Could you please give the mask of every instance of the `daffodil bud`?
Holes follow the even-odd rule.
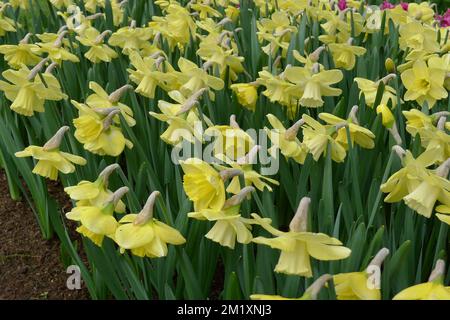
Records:
[[[38,73],[39,72],[40,72],[44,65],[48,62],[49,58],[44,58],[34,67],[30,70],[30,73],[27,79],[30,81],[33,80]]]
[[[65,133],[69,130],[69,127],[67,126],[62,126],[55,134],[55,135],[44,144],[43,149],[44,151],[48,151],[53,150],[59,148]]]
[[[396,78],[397,76],[396,74],[392,73],[391,73],[387,75],[378,81],[381,82],[379,81],[383,82],[386,85],[389,81]]]
[[[389,254],[390,253],[389,249],[385,248],[380,249],[378,252],[369,264],[369,268],[370,266],[374,266],[381,267],[381,266],[383,262]]]
[[[113,119],[116,115],[120,113],[120,110],[116,108],[110,108],[113,109],[111,112],[109,112],[105,119],[103,121],[103,131],[109,129],[113,121]]]
[[[359,122],[357,118],[357,115],[356,115],[359,109],[359,107],[360,106],[354,105],[351,110],[349,114],[349,118],[351,119],[352,123],[359,125]]]
[[[298,132],[300,128],[305,122],[303,119],[299,119],[298,121],[294,123],[291,127],[286,130],[284,136],[286,140],[292,141],[296,139],[297,135]]]
[[[57,33],[58,34],[62,33],[62,32],[67,30],[68,28],[68,26],[66,25],[61,26],[58,30]]]
[[[101,173],[99,175],[99,180],[100,178],[105,188],[109,187],[108,186],[109,178],[112,172],[121,167],[117,164],[111,164],[103,169]]]
[[[45,73],[49,74],[53,73],[51,72],[59,65],[55,62],[53,62],[46,68]]]
[[[310,299],[315,300],[317,299],[318,294],[323,287],[328,281],[332,279],[332,276],[329,274],[324,274],[318,278],[306,289],[305,294],[309,295]]]
[[[156,200],[160,193],[159,191],[155,191],[150,194],[150,195],[147,200],[145,205],[141,211],[137,216],[134,222],[132,222],[136,225],[141,225],[146,223],[151,219],[153,218],[153,211]]]
[[[398,157],[402,160],[406,153],[406,151],[399,145],[394,145],[392,148],[392,150],[396,153]]]
[[[225,181],[239,175],[243,174],[243,172],[241,170],[237,169],[225,169],[221,171],[220,170],[219,174],[222,180]]]
[[[226,200],[222,209],[224,210],[238,205],[242,203],[249,194],[255,191],[255,188],[251,186],[248,186],[241,189],[239,193]]]
[[[385,67],[386,71],[388,71],[390,73],[396,72],[396,67],[394,62],[391,58],[387,58],[385,61]]]
[[[450,168],[450,158],[449,158],[441,164],[436,170],[436,174],[441,177],[445,178],[448,176]]]
[[[54,47],[58,48],[62,46],[62,42],[64,37],[65,37],[66,34],[67,36],[68,31],[65,30],[61,32],[58,36],[54,43],[53,42]]]
[[[397,144],[397,145],[401,145],[402,144],[402,140],[399,134],[395,121],[394,121],[391,128],[387,128],[389,132],[390,132]]]
[[[33,34],[31,33],[27,33],[23,39],[19,41],[21,42],[18,43],[23,44],[27,44],[30,38]]]
[[[94,42],[94,44],[99,44],[103,41],[106,36],[112,33],[112,31],[110,30],[106,30],[104,31],[99,35],[97,37]]]
[[[128,84],[119,88],[110,94],[108,98],[111,103],[117,103],[125,92],[134,88],[130,85]]]
[[[156,68],[159,70],[161,66],[161,64],[167,59],[164,56],[160,55],[155,61],[154,63]]]
[[[442,131],[444,131],[446,122],[446,116],[441,116],[438,121],[437,126],[438,129]]]
[[[114,208],[115,207],[116,207],[118,203],[121,199],[129,190],[129,188],[127,187],[121,187],[114,192],[106,202],[105,205],[112,204]]]
[[[313,62],[319,62],[320,54],[327,48],[323,45],[319,47],[309,55],[309,59]]]
[[[392,128],[395,122],[395,120],[394,116],[389,108],[386,104],[381,104],[377,106],[376,111],[377,114],[381,114],[382,118],[382,125],[387,128],[389,129]]]
[[[87,16],[86,17],[87,20],[94,20],[98,18],[103,16],[103,13],[97,13]]]
[[[214,63],[213,61],[209,60],[207,61],[203,64],[202,69],[205,71],[209,69]]]
[[[182,105],[180,109],[176,114],[177,116],[187,112],[191,110],[194,106],[198,104],[198,101],[199,99],[207,89],[208,88],[202,88],[200,89],[189,97]]]
[[[234,128],[235,129],[240,129],[240,127],[236,120],[236,117],[233,113],[230,117],[230,127]]]
[[[303,197],[300,202],[295,215],[291,221],[289,225],[289,227],[290,231],[299,232],[306,232],[307,230],[308,214],[309,206],[312,200],[308,197]]]
[[[245,156],[238,159],[237,160],[237,164],[242,165],[255,163],[256,157],[261,147],[260,145],[255,145],[250,150]]]
[[[320,64],[316,62],[316,63],[313,64],[312,69],[312,73],[316,74],[320,72]]]
[[[230,18],[226,17],[224,18],[216,24],[219,26],[223,26],[229,23],[232,23],[232,20]]]
[[[436,261],[435,267],[431,273],[429,277],[428,282],[432,282],[436,280],[439,280],[439,278],[443,277],[445,273],[445,261],[442,259],[440,259]]]

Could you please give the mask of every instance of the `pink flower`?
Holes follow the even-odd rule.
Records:
[[[347,7],[346,0],[339,0],[338,3],[338,8],[341,10],[345,10]]]
[[[403,10],[407,11],[408,9],[408,5],[410,5],[406,2],[400,2],[400,4]]]
[[[381,5],[380,8],[382,10],[388,9],[392,9],[395,8],[395,5],[394,5],[389,2],[385,0]]]
[[[449,9],[443,14],[445,15],[436,15],[435,18],[436,21],[439,21],[441,27],[449,27],[450,25],[450,9]]]

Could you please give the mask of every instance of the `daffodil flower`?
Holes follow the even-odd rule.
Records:
[[[132,142],[125,138],[119,126],[114,125],[113,119],[121,112],[118,108],[107,108],[93,109],[86,105],[78,103],[72,100],[72,104],[79,110],[79,117],[73,120],[76,130],[74,135],[77,140],[82,143],[84,148],[92,153],[101,155],[118,156],[123,152],[125,147],[130,149],[134,146]]]
[[[374,105],[380,82],[382,82],[385,84],[384,89],[380,103],[386,105],[390,102],[392,107],[395,108],[397,104],[396,90],[392,87],[387,84],[389,80],[394,78],[397,76],[394,74],[390,74],[375,82],[364,78],[356,77],[354,80],[357,84],[360,91],[360,96],[364,94],[365,101],[368,107],[373,107]]]
[[[295,85],[285,80],[285,72],[278,75],[274,75],[267,71],[264,70],[259,72],[259,78],[256,80],[258,84],[265,86],[267,88],[261,93],[264,95],[272,102],[278,102],[283,105],[291,109],[296,108],[297,104],[293,96],[288,89],[293,87]],[[294,112],[291,113],[294,114]]]
[[[450,135],[447,134],[445,130],[446,123],[446,116],[443,116],[438,119],[437,126],[426,126],[419,129],[418,130],[422,146],[427,149],[433,149],[437,151],[435,156],[437,163],[441,163],[447,160],[450,156]],[[433,115],[430,117],[433,118],[438,115],[437,113]]]
[[[119,88],[108,95],[108,94],[100,85],[93,81],[89,82],[89,87],[94,93],[88,96],[86,100],[87,105],[94,109],[108,109],[115,108],[119,109],[121,114],[129,126],[133,126],[137,123],[133,117],[133,113],[132,109],[123,103],[119,102],[121,98],[127,90],[132,89],[132,85],[125,85]],[[117,115],[114,119],[114,123],[120,123],[120,119]]]
[[[7,45],[9,44],[0,45],[0,53],[4,55],[4,58],[12,68],[18,69],[23,65],[35,65],[39,63],[41,59],[36,53],[38,52],[39,48],[37,45],[28,43],[29,40],[32,35],[33,34],[29,33],[16,45]]]
[[[262,48],[262,49],[266,54],[274,56],[280,47],[283,51],[283,56],[285,56],[290,42],[291,34],[293,34],[297,31],[295,27],[290,25],[290,20],[287,12],[277,11],[272,14],[271,19],[264,18],[257,22],[258,33],[257,33],[259,41],[262,42],[264,39],[270,43]]]
[[[303,131],[303,142],[307,148],[308,152],[312,154],[314,160],[317,161],[322,154],[326,155],[328,143],[330,146],[332,159],[337,162],[343,162],[346,156],[346,150],[339,142],[334,139],[334,136],[338,130],[345,129],[344,127],[348,125],[346,121],[338,124],[330,126],[325,126],[306,114],[302,114],[302,119],[304,123],[302,127]]]
[[[406,119],[406,128],[407,132],[414,136],[419,132],[419,130],[427,128],[434,125],[434,123],[438,121],[442,116],[446,116],[450,115],[450,112],[437,112],[431,115],[427,115],[416,109],[412,109],[408,111],[402,111],[402,112]]]
[[[6,33],[7,32],[15,32],[16,30],[14,26],[15,25],[14,20],[13,20],[8,17],[4,16],[4,12],[7,7],[12,5],[10,4],[12,3],[1,3],[0,6],[0,37],[3,37]]]
[[[327,283],[327,281],[331,280],[332,276],[328,274],[324,274],[318,278],[307,288],[302,296],[298,298],[288,298],[278,295],[253,294],[249,296],[251,300],[317,300],[318,295],[323,286]]]
[[[69,7],[73,5],[73,0],[50,0],[51,4],[56,8],[58,9],[62,9],[64,7],[68,8]]]
[[[0,90],[4,92],[7,99],[12,101],[10,108],[17,113],[26,116],[30,116],[34,115],[34,112],[44,112],[44,104],[46,100],[57,101],[68,97],[63,93],[62,94],[58,81],[50,73],[42,74],[42,76],[46,82],[45,85],[41,80],[41,78],[37,75],[41,70],[48,59],[44,59],[31,70],[29,70],[24,64],[20,70],[12,70],[10,69],[3,72],[2,76],[10,82],[0,81]]]
[[[257,99],[258,99],[257,88],[257,84],[247,83],[235,83],[230,86],[230,89],[235,93],[239,103],[240,104],[246,108],[252,111],[255,111]]]
[[[102,61],[106,62],[110,62],[112,59],[117,58],[117,53],[112,49],[108,45],[104,44],[104,38],[112,32],[110,30],[106,30],[101,33],[96,29],[91,27],[84,32],[82,36],[76,36],[76,39],[83,45],[90,48],[84,55],[87,59],[94,63],[98,63]]]
[[[255,190],[253,187],[249,186],[244,188],[237,194],[228,199],[220,210],[206,209],[188,213],[188,217],[200,220],[207,220],[215,222],[214,226],[209,231],[205,236],[207,238],[224,246],[234,249],[236,241],[239,243],[246,244],[250,243],[253,237],[250,231],[251,225],[255,223],[253,219],[244,218],[239,214],[240,205],[249,194]]]
[[[399,39],[399,43],[400,49],[404,50],[408,49],[423,51],[429,53],[439,52],[439,45],[437,41],[437,37],[436,30],[417,21],[413,21],[401,25],[399,31],[400,36]]]
[[[211,166],[207,163],[197,158],[190,158],[184,161],[179,161],[184,172],[183,181],[183,186],[186,193],[190,200],[194,202],[194,211],[200,211],[204,209],[211,209],[217,211],[221,210],[225,202],[225,189],[224,180],[241,173],[234,170],[225,170],[219,173]]]
[[[81,207],[89,206],[94,207],[101,207],[114,193],[108,189],[108,180],[111,173],[118,168],[120,168],[118,164],[113,164],[108,166],[102,171],[94,182],[84,180],[80,181],[77,185],[64,188],[64,190],[72,200],[76,201],[76,206]],[[120,199],[116,205],[114,211],[120,213],[125,213],[125,205]]]
[[[261,147],[259,145],[255,145],[245,156],[240,158],[235,161],[232,160],[223,155],[215,156],[220,160],[224,162],[229,165],[232,169],[237,170],[241,172],[244,178],[245,186],[253,186],[262,192],[265,188],[272,192],[272,187],[268,183],[279,185],[278,181],[264,176],[253,170],[252,166],[255,162],[257,154]],[[227,192],[234,194],[238,194],[241,190],[241,186],[240,182],[239,175],[232,177],[230,182],[226,189]],[[218,164],[214,165],[221,170],[227,170],[228,168],[224,166]]]
[[[208,89],[220,90],[224,88],[224,83],[222,79],[209,75],[204,69],[200,68],[194,63],[186,59],[181,57],[178,61],[178,66],[181,71],[176,73],[177,79],[182,84],[179,90],[184,96],[189,96],[200,90],[204,88]],[[213,99],[214,95],[212,91],[209,91],[211,99]]]
[[[153,34],[152,30],[148,28],[137,28],[135,25],[136,22],[133,20],[130,26],[123,27],[119,29],[111,35],[107,43],[112,46],[117,46],[122,48],[122,54],[128,55],[133,52],[136,51],[148,49],[151,45],[148,40],[152,38]]]
[[[213,150],[214,156],[223,155],[234,161],[246,155],[255,144],[254,140],[250,135],[240,128],[235,119],[235,115],[230,115],[230,125],[218,125],[212,126],[205,130],[204,134],[208,136],[215,136],[215,140],[213,146]]]
[[[32,157],[38,161],[33,170],[34,173],[52,180],[57,180],[59,171],[65,174],[71,173],[75,171],[75,167],[72,163],[80,165],[85,165],[86,161],[84,158],[60,151],[59,148],[65,132],[69,130],[69,126],[61,127],[52,138],[45,143],[43,147],[35,146],[33,145],[29,146],[22,151],[16,152],[15,156],[20,158],[23,157]]]
[[[292,67],[286,68],[285,72],[284,72],[286,79],[295,84],[295,85],[287,91],[292,94],[299,97],[300,104],[306,107],[319,107],[323,105],[324,101],[322,100],[322,96],[337,96],[341,94],[342,90],[337,88],[332,88],[331,85],[340,82],[344,76],[340,70],[320,70],[319,64],[315,63],[312,68],[298,67]]]
[[[354,68],[357,56],[361,56],[365,54],[367,50],[363,47],[357,46],[352,45],[353,38],[349,38],[349,40],[345,43],[331,43],[327,45],[330,50],[333,58],[334,63],[337,68],[343,68],[347,70],[351,70]]]
[[[437,210],[436,216],[439,220],[449,225],[450,225],[450,204],[448,205],[440,205],[436,207],[436,212]]]
[[[296,213],[289,226],[289,232],[283,232],[271,227],[271,219],[264,219],[256,214],[251,215],[261,227],[276,237],[272,238],[257,237],[252,240],[256,243],[266,245],[281,251],[280,257],[275,268],[275,272],[308,277],[312,277],[312,271],[310,261],[310,257],[324,261],[345,259],[350,255],[351,250],[343,246],[339,240],[322,233],[313,233],[307,231],[307,215],[310,202],[310,198],[304,197],[300,203]]]
[[[150,115],[159,120],[168,123],[169,126],[160,137],[165,142],[174,146],[179,146],[183,141],[187,141],[193,144],[197,140],[203,142],[203,127],[196,107],[198,104],[200,98],[207,89],[201,89],[186,99],[181,92],[175,90],[168,93],[171,98],[177,102],[176,104],[167,102],[163,100],[158,100],[158,106],[162,113],[149,112]],[[207,125],[213,126],[212,122],[203,114],[203,119]]]
[[[105,8],[105,0],[85,0],[84,6],[88,12],[95,13],[97,10],[97,8]]]
[[[132,254],[141,257],[157,258],[166,256],[168,252],[167,244],[180,245],[185,243],[186,241],[179,231],[159,221],[153,216],[154,206],[156,199],[160,194],[158,191],[154,191],[149,197],[143,209],[137,214],[128,214],[119,221],[119,225],[114,234],[114,240],[119,246],[122,254],[126,250],[130,250]]]
[[[388,248],[383,248],[378,252],[365,270],[360,272],[341,273],[333,276],[335,286],[335,290],[338,300],[380,300],[381,298],[380,288],[381,278],[381,265],[389,253]]]
[[[292,127],[286,129],[278,118],[277,118],[272,114],[268,114],[267,117],[273,129],[269,130],[268,128],[265,128],[267,135],[271,141],[272,147],[268,150],[272,157],[276,158],[276,151],[279,149],[282,154],[287,158],[291,158],[298,163],[303,164],[307,155],[308,151],[306,147],[297,137],[297,133],[300,128],[304,123],[303,119],[301,119],[295,123]]]
[[[445,287],[443,283],[445,275],[445,264],[444,260],[440,259],[436,261],[435,269],[432,272],[429,278],[428,282],[415,285],[405,289],[401,291],[401,292],[394,296],[393,300],[450,300],[450,287]]]
[[[418,60],[413,64],[412,68],[405,71],[401,74],[401,78],[404,85],[407,90],[404,97],[405,101],[410,101],[415,100],[422,106],[426,101],[430,109],[434,106],[437,100],[443,99],[448,96],[448,92],[443,86],[446,74],[444,70],[427,66],[426,62],[422,60]]]
[[[130,190],[126,187],[122,187],[117,190],[100,206],[77,206],[65,215],[67,219],[80,222],[82,224],[75,230],[89,239],[98,246],[101,247],[105,236],[110,238],[114,238],[114,235],[118,226],[118,224],[114,216],[114,210],[122,196]]]
[[[130,74],[130,80],[137,84],[139,86],[134,90],[138,93],[146,97],[153,99],[155,96],[156,87],[158,86],[162,87],[165,91],[171,91],[177,88],[176,77],[173,73],[174,69],[166,60],[165,56],[160,54],[153,56],[142,58],[138,52],[132,52],[129,57],[132,65],[135,69],[126,69]]]
[[[69,32],[64,31],[57,35],[56,40],[49,42],[40,42],[36,44],[39,46],[38,53],[48,53],[48,58],[55,62],[59,64],[63,61],[79,62],[78,57],[72,53],[62,46],[64,36]]]

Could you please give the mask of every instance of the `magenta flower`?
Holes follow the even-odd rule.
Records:
[[[410,5],[406,2],[400,2],[400,4],[403,10],[407,11],[408,9],[408,5]]]
[[[346,0],[339,0],[338,3],[338,8],[341,10],[345,10],[347,7]]]
[[[449,27],[450,25],[450,9],[446,9],[448,10],[443,14],[445,15],[436,15],[435,18],[436,21],[439,21],[441,27]]]
[[[382,10],[388,9],[392,9],[395,8],[395,5],[394,5],[389,2],[385,0],[381,5],[380,8]]]

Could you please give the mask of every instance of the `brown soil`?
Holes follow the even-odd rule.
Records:
[[[25,201],[13,201],[10,197],[4,172],[0,170],[0,299],[88,299],[89,296],[86,289],[76,290],[70,290],[66,288],[67,273],[60,259],[60,246],[57,238],[47,241],[42,238],[35,216]],[[50,193],[64,206],[68,206],[60,185],[53,184],[49,186]]]

